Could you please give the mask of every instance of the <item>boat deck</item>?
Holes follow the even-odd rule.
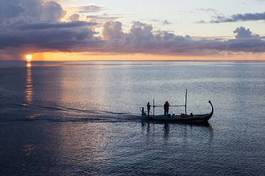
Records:
[[[177,122],[186,123],[203,123],[208,122],[211,118],[214,112],[214,109],[212,104],[210,100],[209,103],[211,106],[211,112],[207,114],[188,114],[174,115],[176,114],[170,115],[172,114],[166,115],[151,115],[147,116],[145,112],[142,116],[144,119],[153,121],[168,122],[172,122],[179,123]]]

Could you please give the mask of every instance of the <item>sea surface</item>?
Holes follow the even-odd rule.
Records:
[[[65,63],[61,62],[45,63],[34,62],[26,67],[25,63],[0,62],[0,176],[7,176],[139,176],[154,176],[158,175],[169,176],[242,176],[246,175],[265,176],[265,62],[77,62]],[[207,100],[211,100],[215,108],[215,112],[208,125],[160,124],[143,121],[140,116],[140,107],[144,107],[149,100],[152,105],[154,99],[156,105],[163,105],[166,100],[172,105],[179,105],[184,104],[184,93],[188,88],[188,113],[207,113],[211,110]],[[184,108],[170,108],[170,113],[184,113]],[[155,108],[155,114],[163,113],[163,109]]]

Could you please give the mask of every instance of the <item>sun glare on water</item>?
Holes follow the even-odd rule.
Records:
[[[31,63],[33,58],[32,54],[27,54],[26,56],[25,54],[26,65],[27,67],[31,67]]]

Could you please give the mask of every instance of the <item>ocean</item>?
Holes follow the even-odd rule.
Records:
[[[265,62],[121,62],[117,61],[107,62],[100,61],[99,62],[33,62],[30,67],[26,67],[24,63],[11,63],[0,62],[0,176],[7,176],[118,176],[154,175],[198,176],[239,176],[250,175],[261,176],[265,175]],[[152,104],[154,99],[156,105],[163,105],[166,100],[172,105],[184,104],[185,89],[188,89],[188,113],[208,113],[211,109],[207,101],[211,100],[215,108],[215,112],[208,125],[169,124],[148,122],[141,120],[140,107],[145,107],[148,101]],[[176,108],[170,107],[170,113],[180,114],[184,112],[183,108]],[[163,109],[156,107],[156,114],[163,114]]]

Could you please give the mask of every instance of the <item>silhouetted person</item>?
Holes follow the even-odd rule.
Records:
[[[150,102],[148,102],[147,105],[147,110],[148,118],[150,113],[151,107]]]
[[[164,116],[166,116],[166,101],[164,104]]]
[[[145,114],[144,107],[142,107],[141,110],[142,116],[146,115]]]
[[[170,105],[168,101],[166,101],[164,105],[164,114],[165,116],[169,114],[169,107]]]

